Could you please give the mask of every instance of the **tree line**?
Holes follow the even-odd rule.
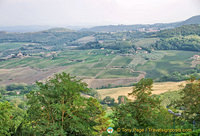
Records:
[[[57,74],[51,79],[44,83],[40,82],[36,82],[36,88],[27,94],[27,99],[24,105],[20,107],[12,103],[5,100],[3,96],[1,97],[0,104],[0,135],[11,136],[38,136],[42,135],[73,136],[79,135],[81,136],[116,135],[145,135],[153,133],[146,131],[142,133],[134,132],[122,131],[122,128],[129,129],[135,128],[140,129],[150,128],[157,129],[193,129],[193,131],[184,134],[176,133],[178,135],[191,135],[199,133],[200,123],[200,80],[197,80],[193,77],[189,80],[184,88],[180,92],[181,98],[171,102],[167,107],[162,107],[160,99],[158,95],[152,95],[153,79],[142,79],[133,87],[133,91],[127,95],[133,96],[135,100],[130,102],[124,95],[118,98],[119,103],[114,105],[110,105],[115,101],[111,98],[107,97],[101,102],[96,98],[91,96],[87,97],[82,94],[88,94],[92,91],[87,86],[87,84],[65,73],[60,74]],[[112,112],[108,117],[106,110],[103,106],[105,104],[111,106]],[[109,126],[112,126],[115,130],[113,134],[108,134],[106,131]],[[163,133],[159,132],[154,135],[160,136],[169,135],[173,135],[173,132]],[[169,109],[181,116],[174,116],[168,112]],[[175,127],[173,124],[174,121]]]

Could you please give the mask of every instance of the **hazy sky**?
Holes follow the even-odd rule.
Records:
[[[196,15],[200,15],[200,0],[0,0],[0,26],[30,25],[72,25],[76,26],[87,25],[97,25],[120,24],[146,24],[167,22],[171,22],[184,20],[192,16]]]

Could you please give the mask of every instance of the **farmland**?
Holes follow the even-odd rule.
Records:
[[[176,31],[172,30],[166,30],[154,32],[135,31],[125,32],[104,32],[100,33],[96,32],[75,31],[59,28],[33,33],[12,33],[0,32],[0,100],[3,113],[8,121],[15,124],[10,126],[5,132],[12,130],[11,135],[25,129],[31,132],[40,132],[45,135],[52,135],[51,129],[57,132],[62,132],[58,135],[82,135],[80,128],[90,128],[85,124],[98,124],[94,127],[90,127],[92,131],[95,127],[102,132],[107,129],[107,125],[115,128],[145,128],[152,127],[165,129],[172,128],[170,122],[176,123],[177,128],[192,128],[192,122],[200,118],[193,113],[198,112],[196,104],[199,104],[199,82],[194,81],[200,77],[200,46],[199,41],[200,33],[200,26],[193,25],[176,28]],[[189,114],[187,124],[180,122],[168,113],[168,108],[172,109],[175,113],[182,112],[178,115],[187,112],[182,105],[191,111],[192,119]],[[86,131],[85,135],[90,135],[90,132]],[[99,134],[95,129],[94,135]],[[68,131],[69,126],[74,129]],[[72,133],[75,129],[78,133]],[[57,127],[61,125],[61,130]],[[189,30],[183,31],[187,28]]]
[[[51,75],[58,72],[64,72],[69,73],[74,76],[77,76],[87,82],[89,86],[95,88],[99,88],[109,86],[113,87],[123,85],[130,85],[135,82],[146,76],[153,79],[158,80],[163,76],[167,75],[174,72],[185,71],[193,69],[192,65],[192,61],[191,57],[195,55],[200,55],[199,53],[190,51],[154,51],[150,53],[140,50],[136,53],[130,54],[124,54],[114,50],[106,49],[92,49],[88,50],[69,50],[53,52],[45,52],[33,53],[29,56],[25,56],[20,58],[12,58],[5,61],[0,61],[0,71],[1,79],[0,84],[20,83],[23,82],[28,84],[33,83],[37,80],[42,80]],[[18,43],[12,43],[7,47],[7,44],[1,44],[2,48],[15,46],[13,47],[17,48],[22,46]]]
[[[100,95],[101,99],[106,98],[104,97],[109,96],[115,99],[116,102],[118,98],[118,97],[124,95],[122,96],[127,96],[129,100],[134,100],[134,98],[130,96],[128,96],[128,93],[131,93],[133,89],[133,87],[117,87],[119,88],[103,89],[98,89],[97,91]],[[174,91],[181,90],[179,89],[184,88],[180,86],[183,86],[187,83],[184,81],[180,82],[166,82],[154,83],[153,86],[152,90],[153,88],[152,94],[156,94],[157,95],[165,93],[165,92]]]
[[[68,73],[81,79],[88,83],[88,86],[94,88],[104,88],[122,86],[129,86],[145,77],[154,79],[154,81],[182,81],[188,79],[192,75],[200,77],[199,70],[200,72],[199,64],[200,64],[198,48],[199,35],[199,26],[192,25],[176,28],[181,33],[174,33],[173,30],[163,31],[155,33],[147,33],[135,31],[131,32],[102,33],[88,32],[74,31],[62,28],[52,29],[34,33],[1,33],[0,42],[0,85],[16,83],[26,83],[31,84],[38,80],[44,80],[55,73],[64,72]],[[192,34],[182,31],[186,29],[190,29],[195,30]],[[183,48],[179,47],[181,43],[188,46]],[[188,41],[194,41],[194,45],[189,45]],[[182,34],[182,39],[177,36],[178,34]],[[162,43],[164,46],[160,47]],[[172,46],[170,42],[174,44]],[[185,50],[187,48],[190,50]]]

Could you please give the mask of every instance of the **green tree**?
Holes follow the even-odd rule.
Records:
[[[108,119],[104,116],[105,112],[102,107],[98,102],[98,101],[93,98],[86,98],[81,96],[81,92],[88,92],[89,90],[86,84],[65,73],[58,74],[52,79],[51,79],[45,83],[38,82],[36,83],[39,89],[39,90],[31,92],[28,96],[28,103],[30,106],[28,112],[30,122],[32,127],[34,131],[40,135],[89,135],[93,135],[94,133],[101,132],[107,128],[109,123],[107,121]]]
[[[12,112],[11,114],[12,107],[9,102],[0,102],[0,135],[11,135],[10,131],[11,125],[10,126],[13,117],[12,116]]]
[[[178,107],[183,111],[181,116],[191,123],[194,121],[197,123],[195,124],[200,126],[200,80],[195,80],[195,77],[191,77],[190,81],[188,82],[184,88],[185,89],[182,89],[180,93],[182,97],[181,98],[180,100],[173,103],[176,106],[174,107]]]
[[[111,96],[107,96],[103,99],[102,104],[106,104],[110,106],[113,106],[114,104],[114,100],[115,102],[114,98],[109,97]]]
[[[17,128],[18,128],[21,123],[23,119],[24,115],[25,112],[17,107],[14,107],[11,103],[7,101],[1,100],[0,103],[0,135],[2,136],[6,136],[15,135],[16,133]]]
[[[123,96],[119,96],[118,99],[118,104],[125,104],[128,100],[128,98],[127,97],[122,95]]]
[[[152,90],[153,80],[151,79],[141,79],[136,85],[133,89],[132,93],[128,94],[135,98],[135,99],[132,103],[131,101],[126,103],[127,104],[117,106],[115,110],[112,119],[113,117],[113,122],[115,126],[115,129],[120,128],[132,129],[133,128],[139,128],[144,129],[148,127],[155,128],[163,128],[170,127],[170,125],[165,125],[170,122],[172,117],[171,116],[167,111],[167,110],[161,107],[159,98],[151,95],[152,94]],[[120,131],[119,133],[122,135],[133,135],[132,131],[131,133],[127,132]]]
[[[147,127],[150,126],[154,126],[154,122],[153,120],[155,116],[155,113],[159,111],[160,106],[160,102],[158,98],[155,98],[150,95],[152,94],[153,80],[151,79],[141,79],[137,84],[135,88],[134,87],[132,93],[128,94],[134,96],[136,100],[133,103],[134,106],[137,111],[136,113],[135,111],[135,115],[134,115],[137,121],[139,126]]]

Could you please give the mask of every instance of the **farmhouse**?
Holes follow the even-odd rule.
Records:
[[[192,58],[196,60],[199,60],[200,58],[200,56],[198,55],[194,55]]]
[[[17,55],[17,57],[21,58],[22,56],[23,58],[23,55],[20,51]]]

